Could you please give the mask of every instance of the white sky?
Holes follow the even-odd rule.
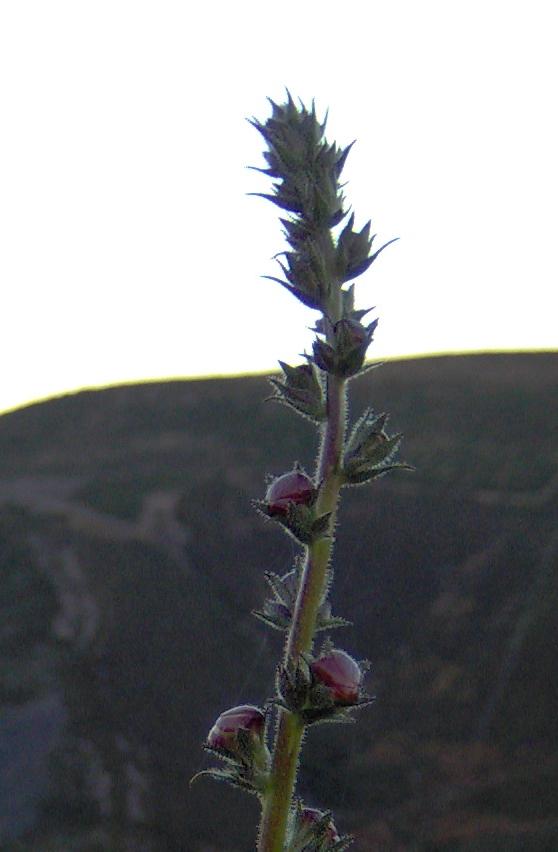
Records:
[[[276,207],[244,193],[270,190],[269,180],[244,166],[261,165],[262,139],[244,118],[269,115],[266,95],[281,101],[285,86],[307,101],[315,96],[320,116],[329,106],[328,139],[343,145],[357,137],[344,174],[359,227],[370,217],[379,240],[400,237],[358,282],[359,304],[376,307],[380,322],[371,358],[443,351],[556,347],[558,136],[556,121],[558,66],[553,2],[371,0],[191,3],[168,0],[0,0],[0,410],[78,388],[151,378],[272,369],[278,358],[297,363],[297,354],[310,345],[313,314],[262,275],[278,273],[270,257],[283,247]]]

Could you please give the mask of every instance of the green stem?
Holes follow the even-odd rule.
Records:
[[[327,405],[328,417],[322,436],[317,476],[320,489],[316,507],[317,514],[331,513],[329,535],[319,539],[308,547],[291,628],[286,642],[284,662],[311,652],[319,608],[327,591],[329,566],[333,545],[333,534],[341,480],[339,471],[341,453],[343,448],[346,412],[346,398],[345,381],[333,376],[327,376]],[[262,804],[262,816],[259,833],[258,852],[284,852],[287,825],[294,789],[304,726],[299,718],[280,708],[273,757],[270,786]]]

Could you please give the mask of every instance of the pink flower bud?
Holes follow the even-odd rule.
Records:
[[[312,674],[316,681],[328,687],[330,691],[331,697],[335,704],[344,705],[351,705],[358,702],[362,677],[362,672],[356,661],[345,652],[335,649],[313,662],[310,667]]]
[[[254,746],[262,744],[265,724],[265,714],[258,708],[251,705],[241,705],[230,709],[221,714],[210,731],[207,740],[207,746],[213,749],[225,751],[234,756],[238,755],[241,750],[239,742],[239,731],[248,732]]]
[[[300,821],[301,825],[308,826],[314,825],[320,822],[324,816],[324,812],[313,808],[303,808],[300,814]],[[327,830],[326,835],[327,840],[333,843],[340,840],[340,836],[332,820],[330,820]]]
[[[303,471],[295,469],[274,479],[267,490],[265,500],[267,504],[267,512],[270,517],[279,516],[286,516],[290,504],[311,506],[315,496],[315,491],[312,481]]]

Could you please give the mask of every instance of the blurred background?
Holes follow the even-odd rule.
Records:
[[[270,387],[262,377],[132,385],[71,395],[21,409],[0,419],[0,522],[1,608],[0,815],[3,850],[247,851],[254,848],[257,800],[205,778],[188,787],[193,773],[213,764],[200,747],[219,712],[240,703],[260,703],[270,695],[283,638],[250,615],[267,594],[262,571],[287,572],[297,553],[292,541],[254,512],[249,499],[265,495],[265,475],[283,473],[297,458],[311,471],[317,447],[313,427],[287,410],[264,402]],[[335,559],[334,611],[354,623],[332,637],[357,658],[372,661],[369,688],[378,698],[354,726],[318,725],[306,738],[299,789],[310,805],[334,808],[340,830],[355,832],[357,850],[552,850],[558,847],[556,686],[558,457],[556,443],[558,354],[455,355],[391,362],[351,383],[353,417],[369,404],[390,412],[393,431],[405,431],[402,457],[417,467],[343,494]]]
[[[266,474],[281,474],[297,458],[311,471],[317,447],[311,426],[265,401],[277,359],[298,363],[316,317],[261,274],[277,274],[272,257],[284,247],[274,207],[245,193],[270,191],[265,178],[245,166],[262,164],[261,139],[244,118],[270,114],[266,96],[281,101],[286,87],[328,116],[328,139],[343,145],[357,139],[346,166],[347,196],[361,225],[371,218],[379,241],[400,237],[357,284],[357,301],[381,318],[370,357],[386,364],[351,384],[352,418],[368,406],[391,412],[391,429],[405,433],[402,457],[417,467],[344,494],[335,562],[334,610],[354,623],[335,638],[357,658],[369,658],[375,703],[354,726],[321,726],[310,732],[304,754],[299,787],[310,805],[334,808],[339,829],[354,832],[357,850],[553,850],[558,849],[556,683],[558,353],[556,329],[556,131],[551,107],[557,63],[547,3],[348,3],[216,4],[197,9],[178,2],[8,2],[0,6],[0,198],[2,307],[0,429],[0,848],[8,852],[245,852],[253,847],[258,802],[205,780],[187,783],[208,761],[200,747],[217,714],[236,703],[261,703],[269,694],[282,639],[249,615],[264,597],[263,569],[286,573],[297,554],[292,542],[252,512],[249,499],[263,496]]]

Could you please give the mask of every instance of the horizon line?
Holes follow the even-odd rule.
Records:
[[[160,384],[183,381],[205,381],[253,377],[272,375],[279,372],[279,368],[249,371],[229,372],[215,372],[204,374],[189,375],[185,374],[175,374],[157,377],[124,379],[106,383],[78,386],[50,394],[43,397],[37,397],[4,409],[0,409],[0,417],[30,407],[81,393],[107,390],[114,388],[150,384]],[[379,365],[390,362],[417,360],[450,357],[515,354],[558,354],[558,347],[542,347],[538,348],[504,348],[469,350],[452,350],[395,355],[390,355],[377,360],[373,359],[367,360],[367,365],[375,363]]]

